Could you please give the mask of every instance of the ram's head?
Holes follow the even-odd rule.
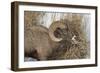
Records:
[[[49,28],[49,35],[52,40],[56,42],[59,42],[63,40],[71,40],[71,39],[73,35],[70,30],[70,26],[69,28],[70,22],[66,20],[61,20],[63,21],[57,21],[53,22]]]

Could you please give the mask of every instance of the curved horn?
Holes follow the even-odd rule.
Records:
[[[52,40],[58,42],[62,40],[62,38],[56,38],[54,34],[54,31],[58,28],[62,28],[60,29],[66,28],[65,24],[63,22],[57,21],[55,22],[54,22],[50,25],[49,30],[49,35]]]

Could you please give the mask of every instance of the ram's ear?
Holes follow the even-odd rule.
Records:
[[[61,28],[57,28],[54,32],[54,36],[57,38],[61,38],[61,36],[63,32]]]
[[[62,38],[60,37],[56,37],[54,34],[54,32],[58,29],[62,29],[66,28],[66,25],[63,23],[59,21],[55,21],[57,22],[54,22],[50,25],[49,30],[49,35],[52,40],[56,42],[58,42],[62,40]]]

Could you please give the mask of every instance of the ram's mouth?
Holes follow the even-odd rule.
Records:
[[[31,51],[29,54],[25,53],[25,61],[39,61],[41,59],[39,59],[37,50],[33,50],[35,51]]]

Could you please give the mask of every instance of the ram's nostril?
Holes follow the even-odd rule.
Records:
[[[38,55],[37,50],[35,50],[31,53],[32,55],[32,57],[37,58]]]
[[[35,51],[31,52],[31,57],[35,58],[35,59],[39,60],[39,58],[37,50],[33,50]]]
[[[37,50],[33,50],[29,53],[24,55],[27,57],[31,57],[37,60],[39,60],[38,54]]]

